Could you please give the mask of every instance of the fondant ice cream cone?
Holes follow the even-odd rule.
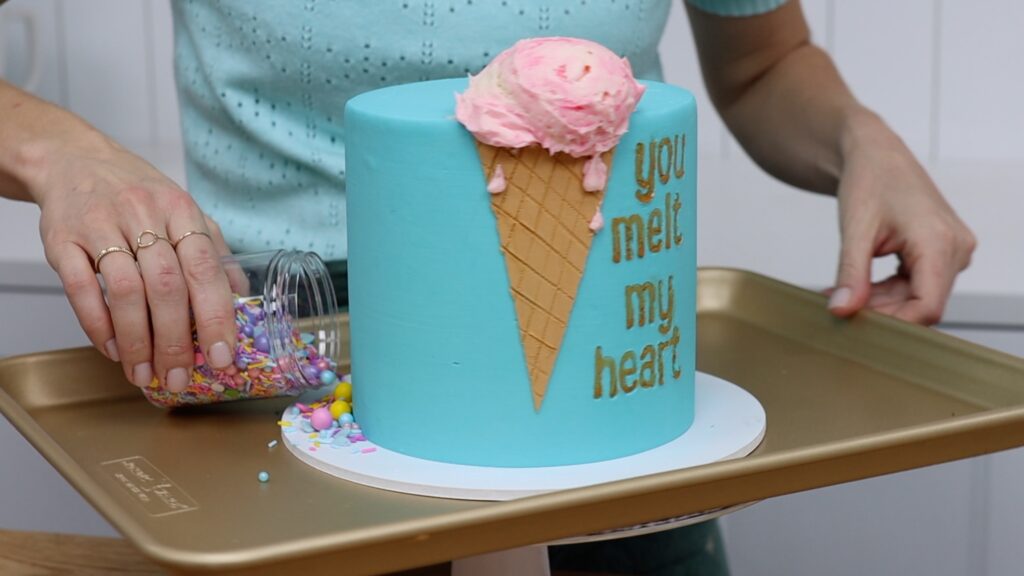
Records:
[[[491,200],[509,279],[509,288],[513,298],[530,381],[535,410],[540,409],[576,296],[593,236],[592,224],[599,211],[604,191],[587,192],[583,185],[583,167],[587,160],[562,153],[552,155],[538,145],[512,151],[478,142],[481,163],[488,182],[492,182],[499,168],[506,182],[504,190],[492,193]],[[609,151],[603,155],[607,164],[613,153]]]
[[[629,118],[645,89],[634,80],[629,63],[595,42],[568,38],[525,39],[497,56],[479,75],[471,78],[467,92],[456,95],[456,118],[474,135],[485,175],[506,264],[535,407],[540,411],[583,273],[593,233],[602,226],[600,209],[613,149],[627,129]]]

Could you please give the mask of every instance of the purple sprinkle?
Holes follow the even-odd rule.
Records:
[[[251,338],[253,335],[253,327],[252,325],[247,323],[243,326],[242,331],[244,335]]]
[[[265,353],[269,352],[270,348],[270,344],[269,340],[266,335],[261,334],[255,338],[255,348],[260,351]]]
[[[316,366],[307,364],[302,367],[302,371],[304,376],[310,381],[315,381],[318,379],[320,371],[318,370]]]

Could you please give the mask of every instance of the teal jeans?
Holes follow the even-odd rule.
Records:
[[[612,575],[678,576],[728,576],[729,572],[725,556],[724,546],[717,522],[713,520],[702,523],[650,534],[608,541],[549,547],[550,564],[553,573],[561,572]]]

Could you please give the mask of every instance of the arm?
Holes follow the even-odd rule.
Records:
[[[931,179],[897,135],[875,114],[861,105],[847,89],[828,55],[809,42],[809,34],[798,0],[791,0],[770,13],[744,18],[718,17],[688,6],[689,14],[704,75],[712,101],[743,147],[762,168],[785,182],[814,191],[838,196],[843,250],[829,308],[838,316],[848,316],[866,306],[907,320],[929,324],[939,321],[956,275],[967,266],[976,243],[974,237],[941,196]],[[894,253],[900,257],[901,268],[895,276],[871,285],[871,258]]]
[[[122,361],[126,377],[138,386],[148,385],[154,375],[172,389],[187,385],[194,359],[189,312],[190,302],[195,314],[201,344],[216,367],[231,365],[235,337],[234,314],[227,279],[218,259],[227,249],[219,232],[184,191],[140,158],[127,151],[77,117],[0,81],[0,196],[37,203],[41,210],[40,230],[48,263],[57,271],[81,325],[98,350],[114,361]],[[210,237],[198,236],[175,247],[164,241],[136,250],[136,238],[146,229],[172,240],[191,229],[209,233]],[[136,251],[134,259],[130,253],[115,252],[103,257],[98,268],[107,290],[105,295],[94,269],[94,260],[103,249],[114,246]]]

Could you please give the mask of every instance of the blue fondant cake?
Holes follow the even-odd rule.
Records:
[[[366,93],[350,100],[345,111],[351,332],[355,411],[367,437],[379,446],[415,457],[461,464],[515,467],[567,465],[618,458],[659,446],[683,434],[694,418],[697,109],[692,94],[680,88],[651,81],[630,120],[629,129],[611,154],[609,180],[599,207],[605,223],[569,258],[583,266],[578,284],[545,276],[540,268],[558,269],[549,251],[559,242],[556,234],[516,251],[510,226],[544,227],[543,219],[561,215],[542,196],[515,200],[517,217],[533,220],[511,224],[486,186],[496,164],[502,163],[510,188],[534,189],[528,179],[550,176],[544,167],[519,168],[507,164],[549,161],[534,154],[489,155],[454,118],[455,93],[466,90],[465,78],[394,86]],[[567,157],[559,161],[573,171],[582,164]],[[539,320],[525,318],[531,309]]]

